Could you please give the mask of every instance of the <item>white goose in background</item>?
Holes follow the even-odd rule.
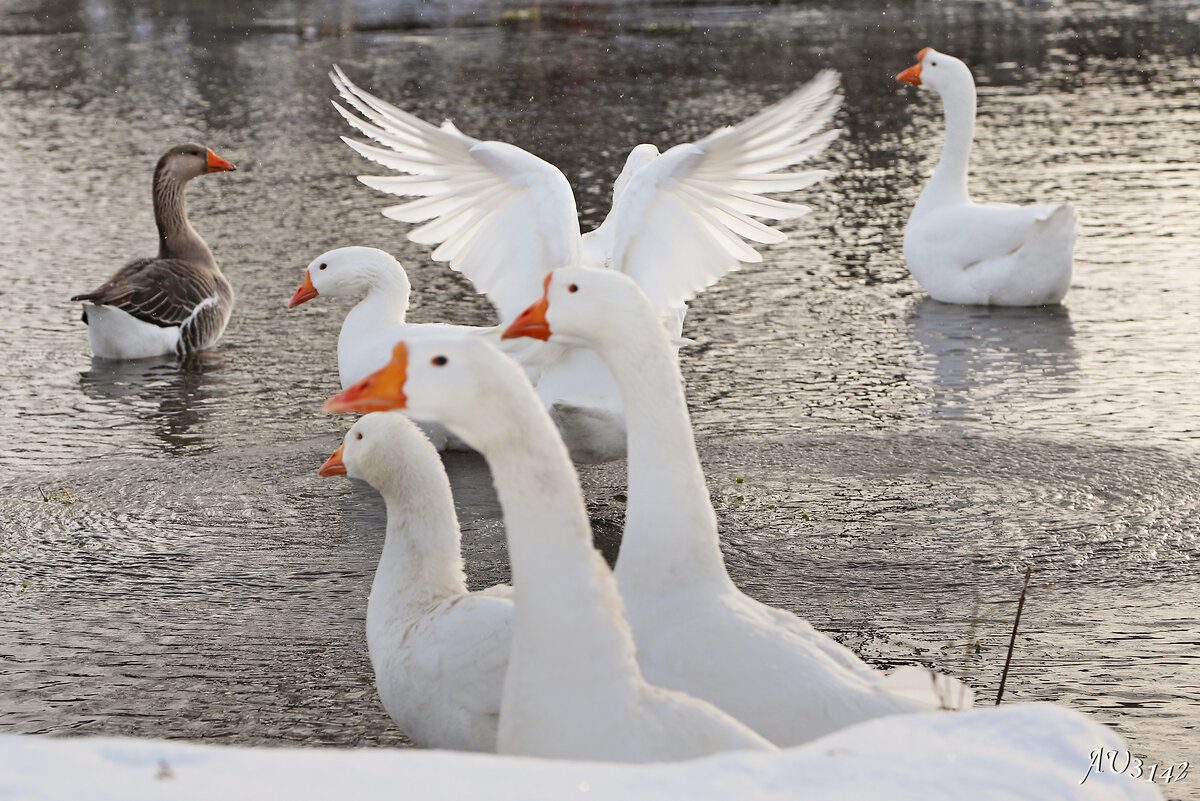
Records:
[[[573,192],[561,170],[512,144],[473,139],[448,123],[438,128],[356,87],[336,66],[330,77],[352,111],[333,103],[348,122],[383,148],[342,137],[349,146],[368,159],[407,175],[359,177],[364,184],[387,193],[421,198],[382,210],[385,216],[408,223],[425,223],[407,234],[412,241],[437,247],[431,256],[460,272],[492,300],[504,325],[539,296],[545,275],[555,268],[580,264],[613,269],[630,275],[656,303],[679,337],[686,299],[669,294],[680,273],[702,289],[743,262],[760,262],[762,257],[748,242],[766,244],[784,242],[786,234],[752,219],[784,220],[802,217],[808,207],[762,196],[804,189],[826,175],[825,171],[782,172],[822,152],[837,133],[827,129],[840,103],[837,74],[824,71],[799,90],[743,122],[660,153],[654,145],[635,146],[615,184],[612,210],[597,230],[581,235]],[[536,387],[576,461],[606,461],[624,456],[625,432],[619,392],[603,363],[588,350],[548,350]]]
[[[679,692],[652,686],[642,677],[613,576],[593,546],[585,507],[569,456],[550,419],[518,365],[479,337],[430,338],[397,345],[393,360],[379,372],[326,402],[326,411],[356,411],[389,402],[420,419],[432,419],[448,427],[486,457],[503,511],[513,580],[514,611],[511,654],[503,692],[498,740],[499,753],[557,758],[643,762],[689,759],[725,750],[772,748],[766,740],[712,705]]]
[[[515,320],[504,336],[527,336],[595,350],[613,372],[624,398],[629,436],[626,522],[615,573],[637,645],[639,662],[647,680],[710,701],[778,745],[793,746],[870,718],[899,713],[970,706],[972,692],[952,679],[921,668],[905,668],[886,676],[868,666],[850,651],[796,615],[755,601],[741,592],[728,576],[719,545],[716,518],[695,446],[677,358],[654,308],[632,280],[616,272],[583,268],[561,268],[548,277],[545,296]]]
[[[942,98],[946,123],[945,140],[939,162],[912,211],[904,235],[904,256],[911,274],[934,299],[947,303],[1022,306],[1059,303],[1069,288],[1077,226],[1077,214],[1070,203],[1027,205],[973,203],[968,193],[968,165],[976,113],[976,89],[970,70],[961,60],[926,47],[919,52],[918,63],[896,76],[901,81],[935,90]]]
[[[437,451],[412,422],[400,413],[368,414],[350,428],[343,443],[318,471],[321,476],[344,474],[367,481],[381,493],[387,505],[387,533],[369,598],[366,617],[367,642],[380,699],[391,718],[416,744],[427,747],[477,751],[495,751],[502,688],[509,655],[513,607],[510,588],[503,585],[468,593],[460,549],[460,533],[449,482]]]

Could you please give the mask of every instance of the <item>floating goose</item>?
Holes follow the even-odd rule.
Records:
[[[544,296],[515,320],[504,336],[524,336],[594,349],[611,369],[625,401],[629,439],[626,523],[615,573],[638,649],[639,662],[647,680],[708,700],[780,746],[794,746],[868,719],[898,713],[970,706],[971,692],[952,679],[920,668],[905,669],[888,676],[872,669],[846,648],[792,613],[757,602],[739,591],[727,574],[719,544],[716,517],[696,450],[676,355],[654,308],[631,278],[613,271],[564,267],[547,276]]]
[[[410,420],[398,413],[369,414],[356,422],[346,435],[343,443],[318,471],[321,476],[344,474],[367,481],[381,493],[387,505],[387,533],[368,603],[366,619],[367,642],[381,700],[392,719],[418,746],[494,752],[504,675],[508,662],[513,606],[507,585],[468,593],[460,550],[460,535],[448,478],[435,448]]]
[[[948,303],[1023,306],[1058,303],[1069,289],[1077,224],[1076,211],[1069,203],[1020,206],[1009,204],[975,204],[969,197],[966,178],[976,112],[976,90],[970,70],[961,60],[926,47],[919,52],[918,63],[896,76],[901,81],[935,90],[943,100],[946,128],[942,155],[930,179],[922,191],[908,221],[904,238],[904,256],[911,274],[934,299]]]
[[[652,686],[642,677],[613,576],[594,547],[579,486],[566,449],[520,367],[480,337],[430,338],[397,345],[392,361],[380,371],[326,402],[326,411],[356,411],[388,402],[420,419],[432,419],[447,426],[486,458],[499,496],[507,533],[515,603],[510,661],[504,687],[498,739],[500,753],[557,758],[637,762],[689,759],[725,750],[772,748],[767,741],[713,706],[679,692]]]
[[[363,297],[345,316],[338,340],[338,366],[342,389],[357,383],[387,363],[397,342],[422,336],[483,332],[483,328],[443,324],[414,324],[406,322],[411,286],[403,266],[391,255],[378,249],[365,247],[344,247],[321,254],[307,266],[303,280],[287,307],[293,308],[319,296],[339,297],[344,296]]]
[[[684,299],[669,292],[681,274],[703,288],[742,263],[762,261],[761,255],[747,242],[766,244],[784,242],[786,234],[752,219],[786,220],[802,216],[810,210],[803,205],[766,198],[764,194],[799,191],[821,179],[826,171],[782,172],[822,152],[837,132],[826,130],[839,104],[837,74],[824,71],[798,91],[735,126],[720,129],[696,142],[678,145],[662,153],[648,143],[633,148],[615,184],[612,209],[600,228],[581,236],[573,193],[565,176],[556,167],[509,143],[473,139],[449,124],[438,128],[360,89],[335,67],[331,79],[352,111],[333,103],[348,122],[383,148],[342,137],[350,147],[368,159],[407,175],[359,177],[364,184],[387,193],[421,198],[382,210],[385,216],[408,223],[426,223],[408,233],[412,241],[437,247],[431,256],[467,276],[479,291],[488,294],[505,324],[538,297],[543,277],[557,267],[582,264],[610,268],[630,275],[654,301],[678,338],[685,310]],[[602,361],[585,349],[547,353],[536,387],[576,461],[605,461],[623,457],[625,436],[620,395]]]
[[[404,267],[391,255],[378,249],[365,247],[344,247],[321,254],[307,266],[303,280],[287,306],[293,308],[319,296],[337,297],[348,296],[363,298],[347,313],[340,330],[337,347],[339,376],[343,389],[357,383],[387,363],[398,341],[450,334],[481,334],[496,329],[435,323],[410,323],[406,322],[411,286]],[[438,450],[461,449],[465,447],[443,427],[434,423],[422,422],[419,426]],[[537,349],[516,347],[509,343],[504,346],[505,351],[527,364],[527,372],[534,378],[537,374]]]
[[[224,331],[232,311],[233,291],[206,244],[187,219],[184,189],[190,179],[206,173],[235,170],[234,165],[198,144],[182,144],[169,149],[157,162],[153,180],[153,203],[160,244],[158,257],[131,261],[98,289],[74,296],[72,301],[84,301],[83,314],[94,356],[109,359],[137,359],[170,354],[184,356],[212,347]]]

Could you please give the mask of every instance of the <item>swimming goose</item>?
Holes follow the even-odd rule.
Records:
[[[366,625],[367,642],[379,694],[387,713],[414,742],[425,747],[494,752],[503,680],[508,661],[513,607],[507,585],[468,593],[460,548],[460,535],[448,478],[435,448],[403,413],[366,414],[349,429],[340,448],[318,469],[321,476],[344,474],[367,481],[381,493],[387,505],[386,537],[367,606]]]
[[[344,247],[321,254],[307,266],[303,280],[287,306],[294,308],[319,296],[335,297],[348,296],[363,297],[346,315],[339,333],[337,350],[339,376],[343,389],[355,384],[388,362],[393,348],[399,341],[450,334],[480,334],[493,329],[470,326],[433,323],[408,323],[406,319],[411,289],[409,279],[402,265],[387,252],[367,247]],[[442,426],[435,423],[423,422],[418,425],[438,450],[463,449],[464,445]],[[531,376],[536,376],[535,349],[505,343],[504,350],[529,365],[527,369]]]
[[[486,457],[503,511],[513,578],[514,606],[511,655],[503,692],[498,739],[498,752],[540,757],[639,762],[688,759],[724,750],[772,748],[764,739],[713,706],[679,692],[652,686],[642,677],[613,576],[594,547],[579,486],[566,449],[520,367],[480,337],[430,338],[397,345],[391,362],[380,371],[326,402],[326,411],[359,411],[389,404],[419,418],[443,423]]]
[[[201,145],[188,143],[172,147],[158,161],[153,176],[153,204],[159,236],[159,256],[131,261],[97,289],[71,297],[73,301],[84,301],[82,319],[87,325],[93,355],[108,359],[137,359],[170,354],[185,356],[210,347],[219,339],[229,321],[233,300],[232,289],[209,248],[187,219],[184,189],[188,181],[201,174],[234,170],[235,166]]]
[[[467,137],[449,123],[438,128],[360,89],[336,66],[330,77],[349,108],[333,103],[345,120],[383,147],[342,137],[358,154],[405,175],[360,176],[359,180],[376,190],[420,199],[383,209],[383,215],[408,223],[425,223],[407,234],[412,241],[436,247],[431,256],[460,272],[493,301],[504,325],[538,297],[543,276],[556,267],[582,264],[613,269],[630,275],[652,299],[678,335],[685,310],[684,299],[670,293],[680,274],[703,288],[741,264],[763,260],[752,244],[782,243],[787,235],[752,218],[787,221],[808,214],[808,207],[763,196],[805,189],[826,175],[826,171],[783,172],[821,153],[838,132],[826,130],[839,106],[837,74],[824,71],[799,90],[744,121],[661,153],[649,143],[634,147],[615,183],[611,211],[598,229],[581,236],[573,192],[561,170],[512,144]],[[537,389],[576,461],[606,461],[624,456],[625,432],[619,392],[603,363],[587,349],[554,349],[543,353]]]
[[[406,322],[411,286],[403,266],[391,255],[378,249],[365,247],[343,247],[321,254],[306,267],[304,278],[287,306],[293,308],[317,297],[362,296],[361,300],[347,313],[339,334],[337,351],[339,376],[343,389],[355,384],[387,363],[397,342],[422,336],[482,332],[482,328],[443,324],[411,324]]]
[[[970,705],[970,691],[948,678],[916,667],[887,676],[870,668],[853,653],[794,614],[762,604],[743,594],[728,576],[719,545],[717,523],[695,445],[677,359],[656,311],[634,281],[614,271],[563,267],[547,276],[544,296],[514,321],[504,336],[524,336],[594,349],[611,369],[625,400],[629,440],[626,522],[615,573],[638,648],[639,662],[647,680],[708,700],[780,746],[796,745],[870,718],[899,713]]]
[[[914,207],[906,227],[903,246],[905,259],[912,275],[934,299],[947,303],[1020,306],[1058,303],[1069,289],[1077,224],[1075,208],[1069,203],[1026,205],[973,203],[968,193],[967,173],[976,113],[976,90],[970,70],[961,60],[926,47],[918,53],[918,63],[897,75],[898,80],[936,91],[942,98],[946,123],[945,140],[939,162]]]

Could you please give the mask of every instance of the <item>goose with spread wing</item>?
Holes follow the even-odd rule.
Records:
[[[435,247],[431,257],[462,273],[493,301],[505,325],[540,295],[543,277],[557,267],[579,265],[609,268],[630,275],[661,311],[673,337],[679,339],[686,299],[672,291],[680,276],[702,289],[739,265],[763,260],[755,246],[785,241],[785,233],[753,218],[780,221],[805,216],[809,207],[764,195],[799,191],[822,179],[826,171],[793,169],[822,152],[838,133],[828,128],[840,103],[836,73],[824,71],[799,90],[736,125],[661,152],[648,143],[634,147],[616,181],[611,211],[597,230],[581,235],[573,192],[561,170],[511,143],[473,139],[448,123],[437,127],[359,88],[336,66],[331,77],[345,104],[333,103],[346,121],[377,144],[342,137],[359,154],[401,175],[359,177],[364,184],[386,193],[417,198],[382,210],[388,218],[420,225],[409,232],[411,241]],[[606,366],[590,350],[546,348],[536,388],[576,461],[606,461],[624,456],[625,431],[620,394]]]

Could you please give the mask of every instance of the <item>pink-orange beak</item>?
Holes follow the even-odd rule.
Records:
[[[544,341],[549,339],[551,332],[546,316],[549,305],[548,291],[552,273],[548,274],[544,281],[544,292],[542,297],[517,316],[507,329],[503,333],[501,339],[508,339],[520,337],[529,337]]]
[[[234,171],[236,168],[232,163],[218,156],[210,149],[207,152],[207,159],[206,172]]]
[[[306,271],[303,281],[287,305],[289,309],[293,308],[309,300],[318,296],[318,292],[313,285],[310,278],[310,274]]]
[[[345,475],[347,470],[343,460],[344,442],[336,450],[321,466],[317,471],[319,476],[326,477],[336,475]]]
[[[407,399],[403,390],[407,377],[408,350],[405,343],[401,342],[394,347],[391,361],[382,368],[361,381],[328,399],[323,406],[324,411],[330,413],[352,412],[365,413],[405,408]]]
[[[926,47],[921,50],[918,55],[917,63],[901,72],[896,77],[898,81],[909,83],[918,86],[922,85],[920,78],[923,59],[930,48]]]

